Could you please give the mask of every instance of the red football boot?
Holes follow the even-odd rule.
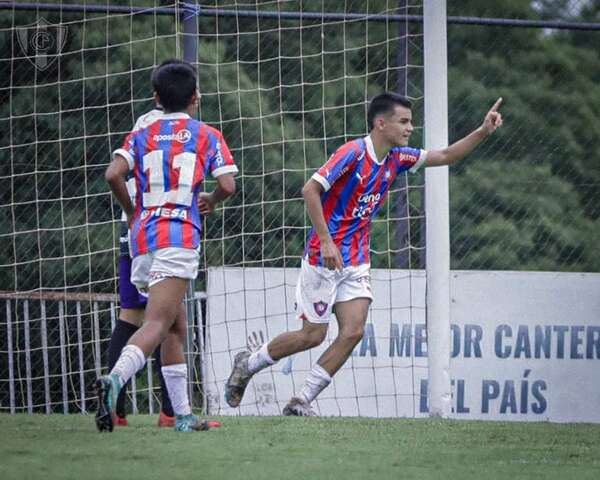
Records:
[[[175,425],[175,417],[173,416],[169,416],[167,415],[161,410],[158,420],[157,426],[162,427],[174,427]]]
[[[114,424],[116,426],[128,426],[128,422],[126,417],[124,417],[116,416],[116,418]]]

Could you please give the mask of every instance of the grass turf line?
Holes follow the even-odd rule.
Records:
[[[576,424],[481,422],[426,419],[309,418],[259,417],[222,417],[223,427],[206,432],[184,434],[156,427],[156,416],[129,416],[129,427],[116,427],[116,432],[100,434],[95,429],[93,415],[15,415],[1,414],[0,419],[0,478],[4,480],[17,479],[66,479],[89,480],[112,478],[142,479],[236,478],[243,479],[378,479],[383,478],[450,479],[600,479],[600,425]]]

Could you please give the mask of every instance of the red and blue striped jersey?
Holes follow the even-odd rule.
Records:
[[[126,139],[122,148],[116,150],[113,155],[119,154],[127,160],[135,182],[134,218],[130,232],[130,249],[133,257],[164,248],[175,247],[199,249],[202,226],[202,217],[199,211],[198,198],[203,181],[208,173],[215,177],[227,173],[237,173],[237,169],[225,140],[219,131],[181,112],[159,115],[152,121],[131,132]]]
[[[394,147],[381,162],[377,159],[370,136],[348,142],[339,148],[319,170],[313,175],[313,179],[321,184],[324,190],[321,196],[324,217],[333,240],[340,251],[345,266],[354,266],[370,263],[370,238],[371,222],[383,204],[391,185],[399,173],[406,171],[416,172],[426,159],[427,151],[406,147]],[[304,255],[311,265],[323,266],[320,249],[320,241],[314,227],[309,233]]]
[[[163,109],[158,107],[140,116],[136,121],[132,130],[132,132],[145,128],[158,119],[164,114]],[[127,181],[127,188],[132,204],[135,204],[136,191],[135,180],[133,176],[133,172],[130,172]],[[121,215],[121,219],[124,223],[128,220],[124,210]],[[121,241],[128,242],[127,237],[125,240],[121,239]]]

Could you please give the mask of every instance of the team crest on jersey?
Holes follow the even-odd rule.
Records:
[[[315,311],[319,316],[323,316],[326,312],[327,310],[328,304],[322,301],[317,302],[313,303],[313,306]]]

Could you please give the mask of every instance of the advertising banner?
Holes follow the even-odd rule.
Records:
[[[453,385],[453,417],[471,419],[576,422],[600,422],[600,275],[568,273],[455,271],[451,273],[451,373]],[[254,350],[280,333],[301,328],[294,310],[297,269],[252,269],[221,268],[209,270],[205,367],[208,405],[210,414],[279,415],[289,399],[300,391],[306,374],[337,334],[337,321],[332,321],[326,341],[317,348],[294,355],[259,373],[252,379],[240,408],[231,410],[223,400],[224,387],[235,354],[244,349]],[[313,406],[320,415],[390,417],[421,417],[427,415],[427,343],[425,311],[425,273],[421,271],[389,270],[371,270],[374,299],[363,338],[348,361]]]

